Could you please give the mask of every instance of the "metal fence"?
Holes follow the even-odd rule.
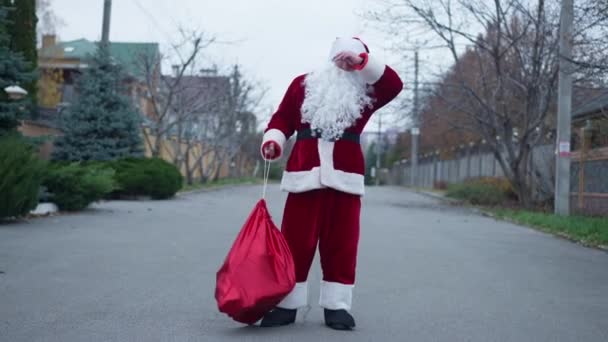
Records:
[[[441,182],[448,183],[458,183],[468,179],[482,177],[503,177],[504,173],[499,163],[491,152],[486,149],[480,148],[476,149],[453,149],[451,158],[445,158],[438,153],[420,156],[416,174],[412,175],[412,167],[409,162],[398,162],[392,168],[390,173],[389,182],[393,184],[421,188],[431,188]],[[534,167],[535,172],[529,175],[531,181],[535,183],[539,189],[538,197],[545,192],[549,192],[553,185],[554,173],[554,149],[552,145],[544,145],[533,148],[531,162]]]
[[[409,162],[398,162],[390,170],[387,180],[389,184],[420,188],[432,188],[442,182],[449,183],[458,183],[472,178],[483,177],[504,177],[504,172],[492,153],[486,150],[480,149],[459,150],[455,148],[452,153],[452,158],[446,158],[437,153],[430,155],[420,156],[416,174],[412,177],[412,168]],[[608,148],[604,147],[584,153],[579,151],[572,154],[571,175],[571,211],[577,213],[595,215],[608,215],[608,169]],[[533,186],[535,199],[545,200],[553,196],[555,173],[555,149],[553,145],[544,145],[533,148],[531,161],[534,172],[528,175],[530,181]]]

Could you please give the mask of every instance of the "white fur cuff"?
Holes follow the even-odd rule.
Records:
[[[341,309],[350,310],[352,305],[352,292],[354,285],[349,285],[333,282],[321,281],[319,305],[324,308],[332,310],[337,310]]]
[[[363,80],[368,84],[374,84],[381,78],[385,71],[386,65],[370,54],[368,57],[368,62],[362,70],[358,71]]]
[[[277,306],[281,308],[288,309],[297,309],[303,307],[307,305],[308,293],[308,286],[307,282],[303,282],[299,283],[296,283],[294,288]]]
[[[281,149],[280,154],[276,159],[278,159],[283,154],[285,142],[286,142],[286,137],[284,133],[280,130],[278,129],[270,129],[264,134],[263,139],[261,146],[262,146],[267,142],[269,141],[273,141],[277,143]],[[264,153],[261,149],[262,147],[260,148],[260,152],[264,157]]]

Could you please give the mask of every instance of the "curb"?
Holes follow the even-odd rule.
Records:
[[[58,213],[60,211],[59,210],[56,204],[49,202],[44,202],[38,204],[35,209],[31,210],[29,214],[34,217],[40,217],[53,215]]]
[[[417,190],[406,188],[406,190],[421,195],[436,199],[453,204],[465,204],[465,202],[460,200],[455,199],[446,197],[446,196],[438,194],[433,192]]]
[[[186,191],[177,191],[176,196],[182,195],[186,195],[211,192],[217,191],[236,188],[241,187],[258,185],[262,185],[262,183],[246,182],[248,183],[232,184],[220,185],[207,187],[203,187],[199,189],[190,190]]]

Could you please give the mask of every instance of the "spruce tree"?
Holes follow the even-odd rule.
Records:
[[[10,37],[9,44],[10,49],[16,52],[21,53],[28,64],[28,72],[33,72],[37,71],[38,59],[36,41],[37,39],[36,32],[38,20],[36,13],[36,0],[4,0],[6,6],[10,9],[8,17],[10,22],[8,28],[8,32]],[[37,83],[35,78],[21,86],[28,91],[28,103],[29,111],[33,111],[37,102]]]
[[[19,124],[19,119],[24,113],[26,105],[29,102],[25,100],[11,100],[5,90],[7,86],[18,85],[23,86],[34,79],[33,73],[26,71],[32,67],[26,62],[21,54],[11,50],[9,42],[10,42],[9,28],[10,24],[8,18],[9,8],[0,5],[0,135],[10,131],[14,131]]]
[[[67,111],[60,123],[64,135],[58,138],[55,144],[54,158],[59,160],[78,161],[96,160],[100,161],[120,159],[120,158],[142,156],[142,143],[140,135],[140,118],[127,96],[122,82],[124,75],[122,68],[119,64],[114,63],[107,49],[99,47],[94,56],[90,57],[89,66],[77,80],[76,88],[78,96],[75,102]]]

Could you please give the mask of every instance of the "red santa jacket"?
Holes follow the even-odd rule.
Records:
[[[295,143],[286,165],[281,182],[281,190],[289,192],[298,193],[327,187],[348,193],[359,195],[364,195],[364,184],[365,164],[363,152],[359,143],[351,139],[344,139],[333,142],[314,138],[312,139],[298,139]],[[281,148],[281,154],[284,149],[285,142],[295,133],[306,134],[306,129],[310,128],[308,124],[301,122],[301,107],[304,100],[305,90],[303,83],[306,75],[300,75],[293,80],[287,90],[277,110],[273,115],[267,126],[263,139],[262,146],[269,141],[275,141]],[[345,135],[356,136],[361,133],[374,112],[381,108],[392,100],[399,94],[403,87],[401,79],[393,69],[377,61],[373,56],[369,54],[367,63],[362,70],[355,71],[373,88],[372,95],[374,102],[373,106],[365,110],[357,121],[347,129]]]

